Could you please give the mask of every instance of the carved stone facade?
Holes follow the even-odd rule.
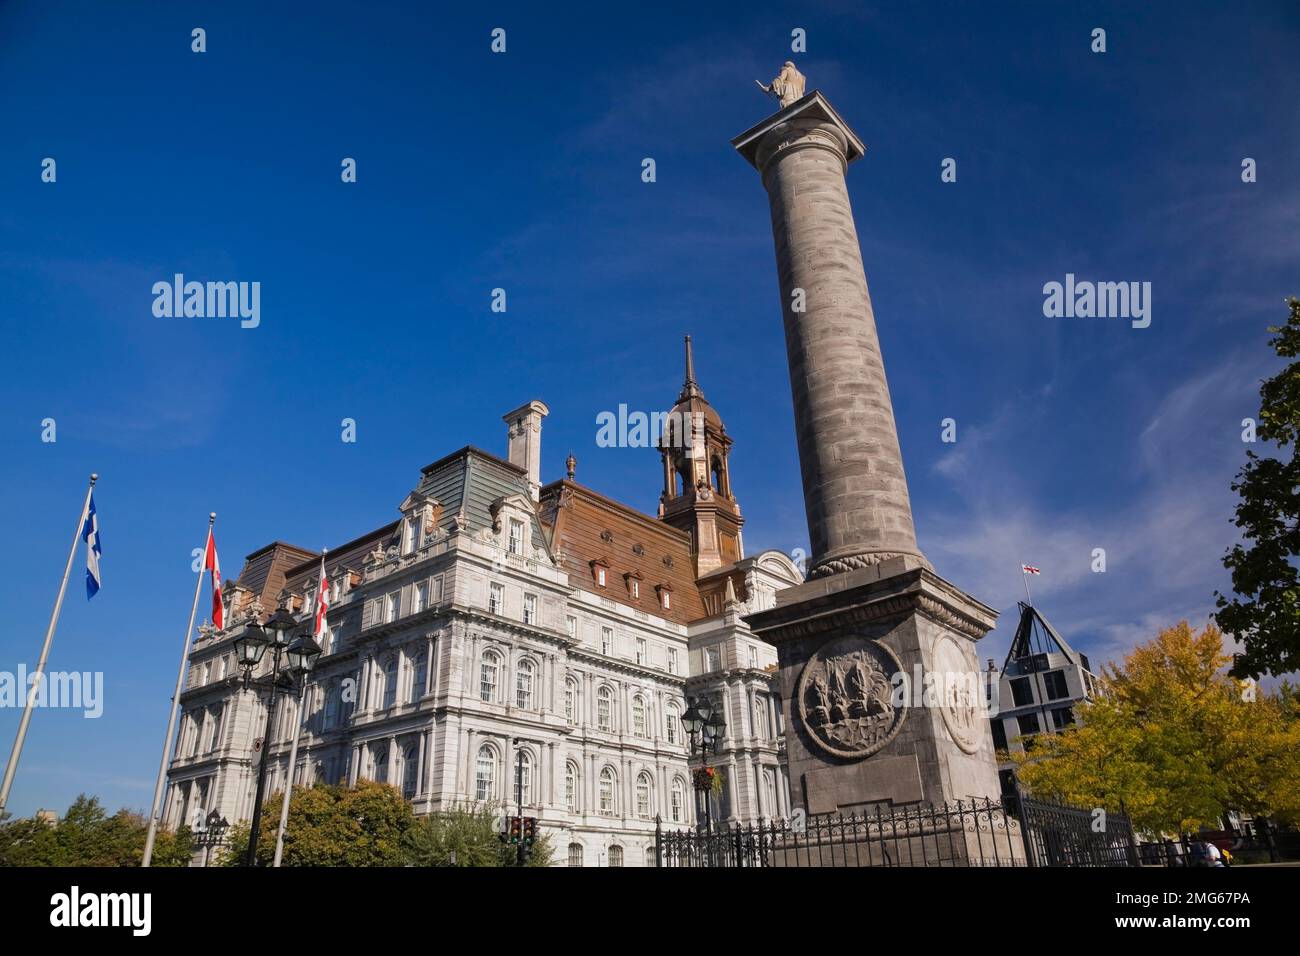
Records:
[[[239,579],[228,587],[230,627],[220,632],[205,629],[194,646],[164,813],[168,827],[215,809],[233,823],[250,818],[258,761],[268,760],[268,794],[285,786],[379,780],[400,788],[420,815],[471,801],[490,801],[515,813],[519,762],[524,763],[523,808],[551,838],[557,865],[652,865],[655,817],[672,829],[696,824],[691,758],[681,720],[688,695],[708,695],[721,704],[728,731],[719,751],[706,759],[722,771],[727,791],[714,807],[716,821],[750,822],[789,814],[775,649],[754,637],[742,615],[772,606],[776,592],[802,579],[791,560],[774,551],[732,561],[697,580],[691,534],[565,479],[540,487],[535,468],[544,404],[532,402],[506,416],[511,462],[469,447],[429,465],[401,503],[399,520],[329,551],[326,562],[331,598],[323,654],[306,692],[298,766],[286,766],[298,708],[282,697],[268,742],[263,742],[266,699],[240,682],[231,646],[251,617],[279,604],[310,622],[319,581],[320,555],[278,542],[251,554]]]

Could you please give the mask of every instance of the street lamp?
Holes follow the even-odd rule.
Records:
[[[230,825],[227,819],[219,814],[217,810],[213,809],[202,822],[202,826],[195,835],[194,842],[204,849],[204,866],[207,866],[210,860],[212,849],[222,844]]]
[[[298,627],[298,622],[287,608],[281,607],[260,627],[253,623],[249,624],[242,635],[233,641],[238,662],[244,670],[244,685],[246,689],[253,681],[252,672],[261,662],[268,648],[273,652],[271,668],[257,683],[268,688],[269,697],[250,833],[245,859],[245,866],[255,866],[256,846],[260,828],[270,738],[278,694],[286,689],[283,682],[282,663],[290,646],[289,633]]]
[[[322,649],[312,636],[304,632],[285,651],[290,673],[299,683],[298,710],[288,763],[288,771],[277,832],[273,866],[277,868],[281,865],[294,772],[296,767],[300,736],[303,722],[303,708],[308,679],[317,661],[321,655]],[[265,749],[262,757],[265,762]]]
[[[711,832],[711,811],[709,793],[712,787],[712,774],[707,765],[707,755],[710,748],[717,753],[725,736],[726,727],[720,708],[716,708],[711,700],[706,697],[699,697],[690,701],[687,709],[680,718],[690,742],[690,752],[692,757],[696,756],[697,742],[702,765],[692,775],[697,801],[697,808],[702,804],[706,832]]]

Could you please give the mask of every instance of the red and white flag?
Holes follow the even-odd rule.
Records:
[[[329,584],[325,569],[324,557],[322,557],[320,579],[316,606],[314,636],[318,643],[326,627],[326,616],[329,604]]]
[[[219,630],[224,629],[224,609],[222,599],[221,577],[213,530],[210,529],[205,551],[204,568],[212,573],[212,623]]]
[[[1039,568],[1026,564],[1022,564],[1022,573],[1026,574],[1038,575],[1042,573]]]

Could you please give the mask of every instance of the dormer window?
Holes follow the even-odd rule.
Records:
[[[420,518],[416,515],[411,515],[405,521],[403,525],[403,530],[402,553],[409,555],[415,550],[418,544]]]
[[[639,599],[639,582],[634,579],[631,582],[631,594],[634,599]]]
[[[509,532],[507,546],[508,553],[516,555],[521,555],[523,551],[524,523],[517,519],[511,519],[509,523]]]
[[[606,587],[606,569],[602,567],[598,567],[596,576],[598,585],[602,587]]]
[[[672,589],[670,585],[666,584],[661,584],[656,586],[656,590],[661,608],[666,611],[671,609],[671,595]]]
[[[593,578],[597,586],[604,588],[607,583],[607,577],[608,563],[604,557],[592,560],[590,563],[592,570]]]
[[[641,576],[638,571],[634,570],[626,573],[624,576],[625,583],[629,594],[633,600],[639,599],[639,595],[640,591],[639,587]]]

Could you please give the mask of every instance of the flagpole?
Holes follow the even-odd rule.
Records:
[[[209,514],[209,527],[204,539],[204,556],[197,577],[191,613],[183,642],[183,649],[170,711],[158,773],[155,784],[142,863],[142,867],[146,868],[150,866],[156,835],[160,805],[165,784],[166,773],[179,706],[179,700],[184,686],[192,637],[206,566],[206,550],[211,539],[215,520],[215,511]]]
[[[281,864],[285,832],[286,832],[294,774],[304,714],[305,693],[307,686],[307,675],[302,673],[300,691],[295,722],[295,729],[290,752],[276,841],[273,863],[273,868],[279,868]],[[326,551],[322,549],[321,568],[321,578],[317,586],[317,606],[313,611],[319,613],[320,590],[324,587],[325,573],[325,557]],[[312,638],[319,639],[319,631]]]
[[[93,489],[98,477],[97,473],[91,473],[87,493],[74,533],[67,561],[36,669],[31,681],[16,737],[0,788],[0,818],[3,815],[24,744],[35,700],[41,683],[65,594],[76,550],[88,514]]]
[[[1026,591],[1027,603],[1032,607],[1032,599],[1030,592],[1028,581],[1030,576],[1029,573],[1024,570],[1022,564],[1022,577]]]

